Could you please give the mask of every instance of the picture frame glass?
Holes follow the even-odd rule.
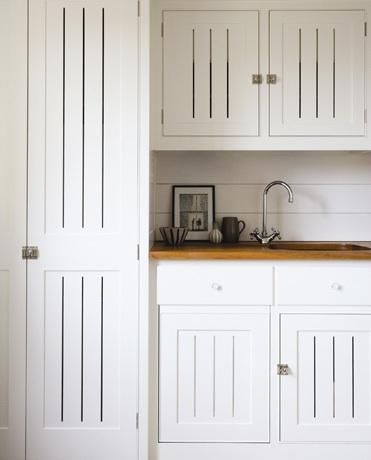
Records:
[[[190,230],[186,239],[193,240],[207,240],[213,225],[214,217],[214,186],[173,186],[173,225],[177,227],[186,227]]]

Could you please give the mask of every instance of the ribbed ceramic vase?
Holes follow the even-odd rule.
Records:
[[[214,244],[221,244],[223,240],[223,235],[221,231],[219,230],[218,225],[216,222],[213,224],[213,228],[209,235],[209,241]]]

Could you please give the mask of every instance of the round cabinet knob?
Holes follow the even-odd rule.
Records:
[[[222,289],[222,285],[221,285],[218,283],[212,283],[212,285],[211,286],[213,290],[217,291],[221,291]]]
[[[331,290],[332,289],[336,291],[341,291],[343,288],[341,284],[335,282],[335,284],[334,282],[331,286]]]

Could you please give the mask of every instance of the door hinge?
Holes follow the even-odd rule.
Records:
[[[140,246],[138,243],[137,248],[137,259],[139,262],[140,258]]]
[[[22,259],[27,260],[33,260],[38,259],[39,255],[39,251],[38,247],[34,246],[26,246],[22,247]]]
[[[364,121],[366,125],[367,123],[367,109],[365,109],[364,112]]]
[[[140,16],[140,4],[139,0],[137,4],[138,12],[137,10],[138,16],[139,18]]]
[[[139,413],[136,413],[136,428],[138,431],[139,427]]]
[[[285,376],[289,375],[289,366],[286,364],[278,364],[277,367],[277,374],[281,376]]]
[[[164,109],[161,109],[161,123],[163,126],[164,122]]]
[[[161,36],[163,39],[164,35],[164,24],[162,21],[161,26]]]
[[[368,30],[367,23],[366,21],[364,24],[364,36],[367,37],[368,33],[368,32],[367,28]]]

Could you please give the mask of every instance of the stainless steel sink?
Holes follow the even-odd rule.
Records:
[[[305,251],[370,251],[371,248],[364,246],[356,244],[346,243],[330,243],[292,242],[284,242],[280,243],[274,243],[267,245],[268,249],[275,250],[280,250]]]

